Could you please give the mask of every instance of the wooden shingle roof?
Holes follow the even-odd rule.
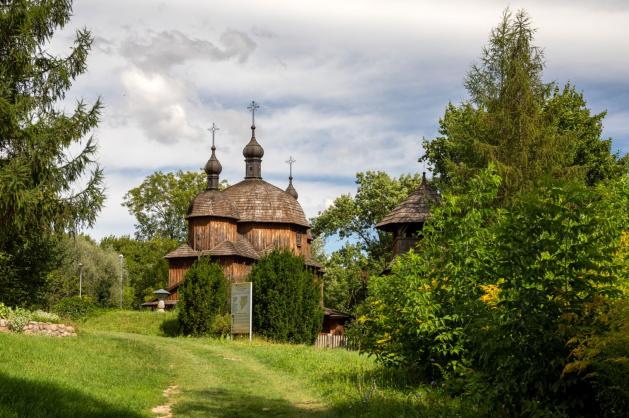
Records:
[[[209,216],[221,217],[235,219],[239,219],[238,211],[235,205],[231,202],[230,198],[220,191],[216,190],[205,190],[194,198],[189,207],[186,218]]]
[[[209,250],[201,252],[201,255],[220,256],[227,256],[234,255],[255,260],[258,260],[260,257],[249,241],[239,234],[236,241],[224,241],[213,248]]]
[[[306,227],[310,226],[300,205],[297,200],[283,190],[261,179],[256,178],[254,179],[246,179],[236,184],[229,187],[222,192],[227,196],[237,209],[239,217],[238,222],[245,222],[288,223]]]
[[[397,224],[424,223],[430,215],[430,210],[432,206],[439,203],[440,199],[438,193],[429,185],[424,176],[420,186],[413,192],[400,204],[396,207],[377,224],[376,228],[386,231],[391,231],[395,229]]]
[[[164,258],[175,258],[194,257],[198,257],[200,254],[200,252],[193,249],[187,244],[182,244],[176,249],[167,254]]]

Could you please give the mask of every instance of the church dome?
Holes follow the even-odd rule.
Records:
[[[229,218],[237,220],[240,218],[236,206],[231,202],[230,198],[220,191],[211,189],[202,192],[194,198],[189,207],[186,218],[201,217],[218,217]]]
[[[219,176],[222,171],[222,166],[216,157],[215,153],[216,147],[212,146],[211,150],[212,150],[211,156],[204,167],[204,171],[205,171],[207,175],[215,175]]]
[[[297,200],[283,190],[261,179],[246,179],[225,189],[222,193],[227,196],[237,209],[239,216],[239,222],[285,223],[298,225],[306,227],[310,227],[303,210]]]
[[[244,147],[243,151],[243,155],[246,159],[257,158],[262,158],[264,154],[264,150],[260,144],[257,141],[255,137],[255,125],[252,125],[251,130],[252,128],[252,136],[250,142]]]

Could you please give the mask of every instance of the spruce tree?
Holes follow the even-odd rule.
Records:
[[[62,57],[53,56],[46,49],[54,33],[68,24],[72,13],[71,2],[67,0],[0,0],[0,214],[0,289],[0,299],[13,305],[37,303],[45,282],[45,275],[55,264],[55,235],[93,224],[104,200],[101,170],[95,162],[96,146],[92,137],[86,137],[97,125],[101,108],[100,100],[90,106],[79,99],[72,112],[65,112],[60,105],[75,78],[86,70],[86,60],[92,41],[91,33],[85,29],[78,30],[70,54]]]

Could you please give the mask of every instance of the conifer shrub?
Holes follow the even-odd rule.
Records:
[[[253,268],[250,275],[250,279],[253,283],[254,300],[253,311],[253,327],[255,332],[272,340],[286,342],[312,344],[321,330],[323,314],[320,304],[320,286],[314,275],[305,267],[303,258],[294,255],[288,250],[276,250],[263,257]]]
[[[178,317],[181,332],[186,335],[198,336],[211,334],[217,316],[226,314],[228,307],[228,283],[221,266],[211,261],[208,257],[201,257],[187,272],[183,283],[179,288],[180,299],[178,305],[179,312]]]

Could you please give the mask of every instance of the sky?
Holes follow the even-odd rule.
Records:
[[[221,177],[233,184],[245,177],[242,149],[250,137],[251,115],[246,107],[253,99],[261,105],[256,115],[256,136],[265,150],[261,169],[264,179],[284,189],[287,184],[289,155],[296,160],[293,170],[295,187],[307,217],[314,217],[342,193],[355,193],[355,172],[380,169],[394,176],[427,170],[416,161],[421,154],[420,139],[436,137],[439,120],[448,102],[458,103],[467,98],[462,79],[479,56],[492,28],[498,23],[505,7],[528,10],[536,31],[536,44],[544,48],[546,65],[544,80],[575,84],[594,112],[607,111],[603,135],[612,138],[614,151],[629,152],[629,2],[609,0],[501,1],[374,1],[332,0],[198,1],[77,0],[71,22],[54,39],[50,47],[52,52],[67,53],[76,30],[86,26],[96,39],[88,59],[88,71],[77,79],[63,104],[69,109],[79,97],[91,103],[100,97],[105,105],[100,125],[93,133],[99,145],[98,159],[105,173],[107,201],[94,227],[85,232],[98,239],[108,235],[134,234],[134,219],[121,204],[125,193],[155,171],[199,170],[209,158],[211,136],[207,129],[214,123],[220,128],[216,136],[217,156],[224,167]]]

